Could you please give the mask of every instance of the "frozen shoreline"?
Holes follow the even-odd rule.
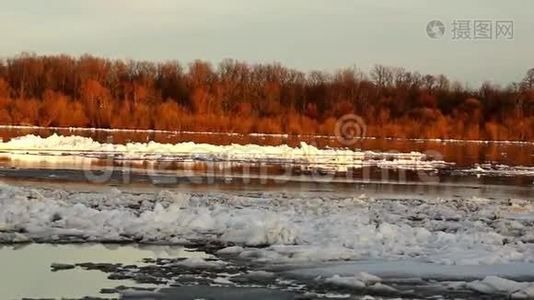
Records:
[[[25,125],[0,125],[0,129],[30,129],[35,130],[39,129],[54,130],[61,130],[73,132],[119,132],[140,133],[144,132],[149,133],[182,134],[222,135],[243,136],[273,137],[281,137],[286,138],[290,136],[289,134],[279,133],[247,133],[225,132],[197,131],[186,131],[168,130],[146,129],[110,128],[64,127],[49,127]],[[418,142],[449,143],[455,143],[498,144],[532,145],[534,142],[514,140],[467,140],[447,138],[404,138],[386,137],[382,138],[378,137],[369,136],[365,137],[361,137],[361,139],[373,140],[378,139],[402,141],[402,140]],[[336,136],[326,135],[295,135],[298,137],[314,137],[336,139]]]

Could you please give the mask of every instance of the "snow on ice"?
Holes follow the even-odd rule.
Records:
[[[241,145],[237,144],[225,145],[199,144],[192,142],[186,142],[175,144],[163,144],[152,141],[145,143],[130,143],[124,144],[100,143],[88,137],[74,136],[62,136],[54,134],[46,138],[34,135],[28,135],[11,139],[7,142],[0,142],[0,149],[5,157],[20,160],[26,159],[30,160],[45,156],[55,158],[69,156],[83,157],[89,159],[94,158],[111,157],[115,159],[140,160],[206,161],[225,161],[237,163],[271,163],[280,164],[289,163],[309,167],[318,167],[335,171],[346,171],[350,168],[360,168],[366,166],[377,166],[381,168],[389,168],[423,170],[433,170],[449,165],[445,162],[440,160],[433,160],[426,155],[418,152],[403,153],[387,152],[357,151],[346,149],[335,149],[331,148],[323,149],[301,142],[300,146],[294,148],[286,145],[272,146],[262,146],[253,144]]]
[[[534,215],[534,205],[528,200],[514,199],[483,201],[477,198],[425,199],[375,199],[364,197],[345,197],[322,193],[261,193],[252,195],[229,193],[185,193],[167,190],[157,192],[135,193],[117,189],[88,192],[74,192],[53,188],[38,188],[2,185],[0,189],[0,241],[6,243],[29,241],[49,242],[62,241],[134,241],[144,243],[180,244],[215,241],[233,247],[220,250],[221,254],[237,255],[241,258],[267,262],[302,263],[325,261],[367,259],[414,259],[446,265],[470,265],[515,262],[534,262],[533,218],[524,217]]]
[[[501,199],[465,198],[454,196],[450,198],[415,198],[404,195],[372,198],[363,195],[354,197],[322,192],[182,192],[175,190],[150,190],[142,192],[109,188],[86,191],[1,184],[0,189],[0,243],[41,242],[127,242],[166,244],[220,244],[222,248],[215,253],[221,258],[234,258],[268,265],[299,266],[291,271],[291,275],[312,278],[326,284],[352,289],[361,289],[392,293],[396,291],[385,278],[389,277],[450,279],[449,289],[471,290],[478,293],[506,295],[518,299],[534,297],[534,283],[520,282],[521,278],[534,278],[534,242],[533,229],[534,203],[526,199]],[[225,268],[225,261],[190,258],[179,263],[182,267],[201,268]]]

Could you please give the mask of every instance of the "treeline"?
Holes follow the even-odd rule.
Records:
[[[383,137],[534,140],[534,68],[528,71],[523,81],[503,88],[487,83],[475,90],[466,88],[455,82],[451,82],[443,75],[425,75],[403,69],[377,65],[367,75],[351,67],[334,73],[316,71],[305,73],[276,64],[248,64],[232,60],[225,60],[215,66],[203,61],[197,61],[185,67],[177,62],[156,63],[141,61],[113,60],[86,55],[78,58],[64,55],[52,56],[23,55],[0,60],[0,124],[72,127],[124,128],[173,130],[309,134],[333,134],[337,119],[347,113],[359,114],[367,123],[367,135]]]

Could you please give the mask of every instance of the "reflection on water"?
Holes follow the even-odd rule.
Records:
[[[51,272],[51,263],[65,263],[70,264],[92,262],[110,263],[137,264],[144,258],[190,257],[201,254],[185,251],[182,247],[159,246],[144,246],[100,244],[61,245],[39,244],[27,244],[16,246],[0,246],[0,265],[3,269],[0,273],[0,299],[43,298],[79,298],[87,296],[96,297],[104,297],[98,292],[103,288],[112,288],[120,285],[133,286],[134,282],[123,280],[107,280],[107,275],[99,271],[87,271],[78,269],[66,270],[55,272]],[[113,296],[109,294],[105,297]]]
[[[145,131],[121,131],[65,129],[29,128],[0,128],[0,138],[6,141],[14,137],[30,134],[34,134],[46,137],[55,133],[62,135],[76,135],[90,137],[100,142],[107,142],[118,143],[155,141],[161,143],[175,143],[187,141],[225,145],[233,143],[246,144],[250,143],[264,145],[274,145],[287,144],[291,146],[298,146],[301,141],[320,147],[341,147],[337,139],[332,137],[273,135],[245,135],[222,133],[215,134],[203,133],[192,133]],[[363,139],[350,148],[356,149],[380,151],[405,152],[416,151],[424,153],[429,151],[442,155],[445,161],[454,162],[460,167],[471,166],[477,163],[486,163],[503,164],[513,166],[534,166],[534,143],[528,143],[443,142],[437,141],[376,139]]]

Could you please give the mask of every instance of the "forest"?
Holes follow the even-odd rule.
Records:
[[[503,87],[487,82],[476,88],[469,88],[442,75],[421,74],[404,68],[376,65],[367,74],[353,67],[331,72],[318,71],[302,72],[277,63],[265,64],[251,64],[229,59],[224,60],[216,65],[198,60],[185,66],[176,61],[158,62],[111,59],[85,55],[78,57],[63,55],[38,55],[26,53],[0,60],[0,124],[69,127],[121,128],[244,133],[284,133],[298,135],[318,134],[333,135],[337,119],[350,112],[362,117],[367,127],[366,135],[380,137],[534,141],[534,69],[527,70],[523,80]]]

